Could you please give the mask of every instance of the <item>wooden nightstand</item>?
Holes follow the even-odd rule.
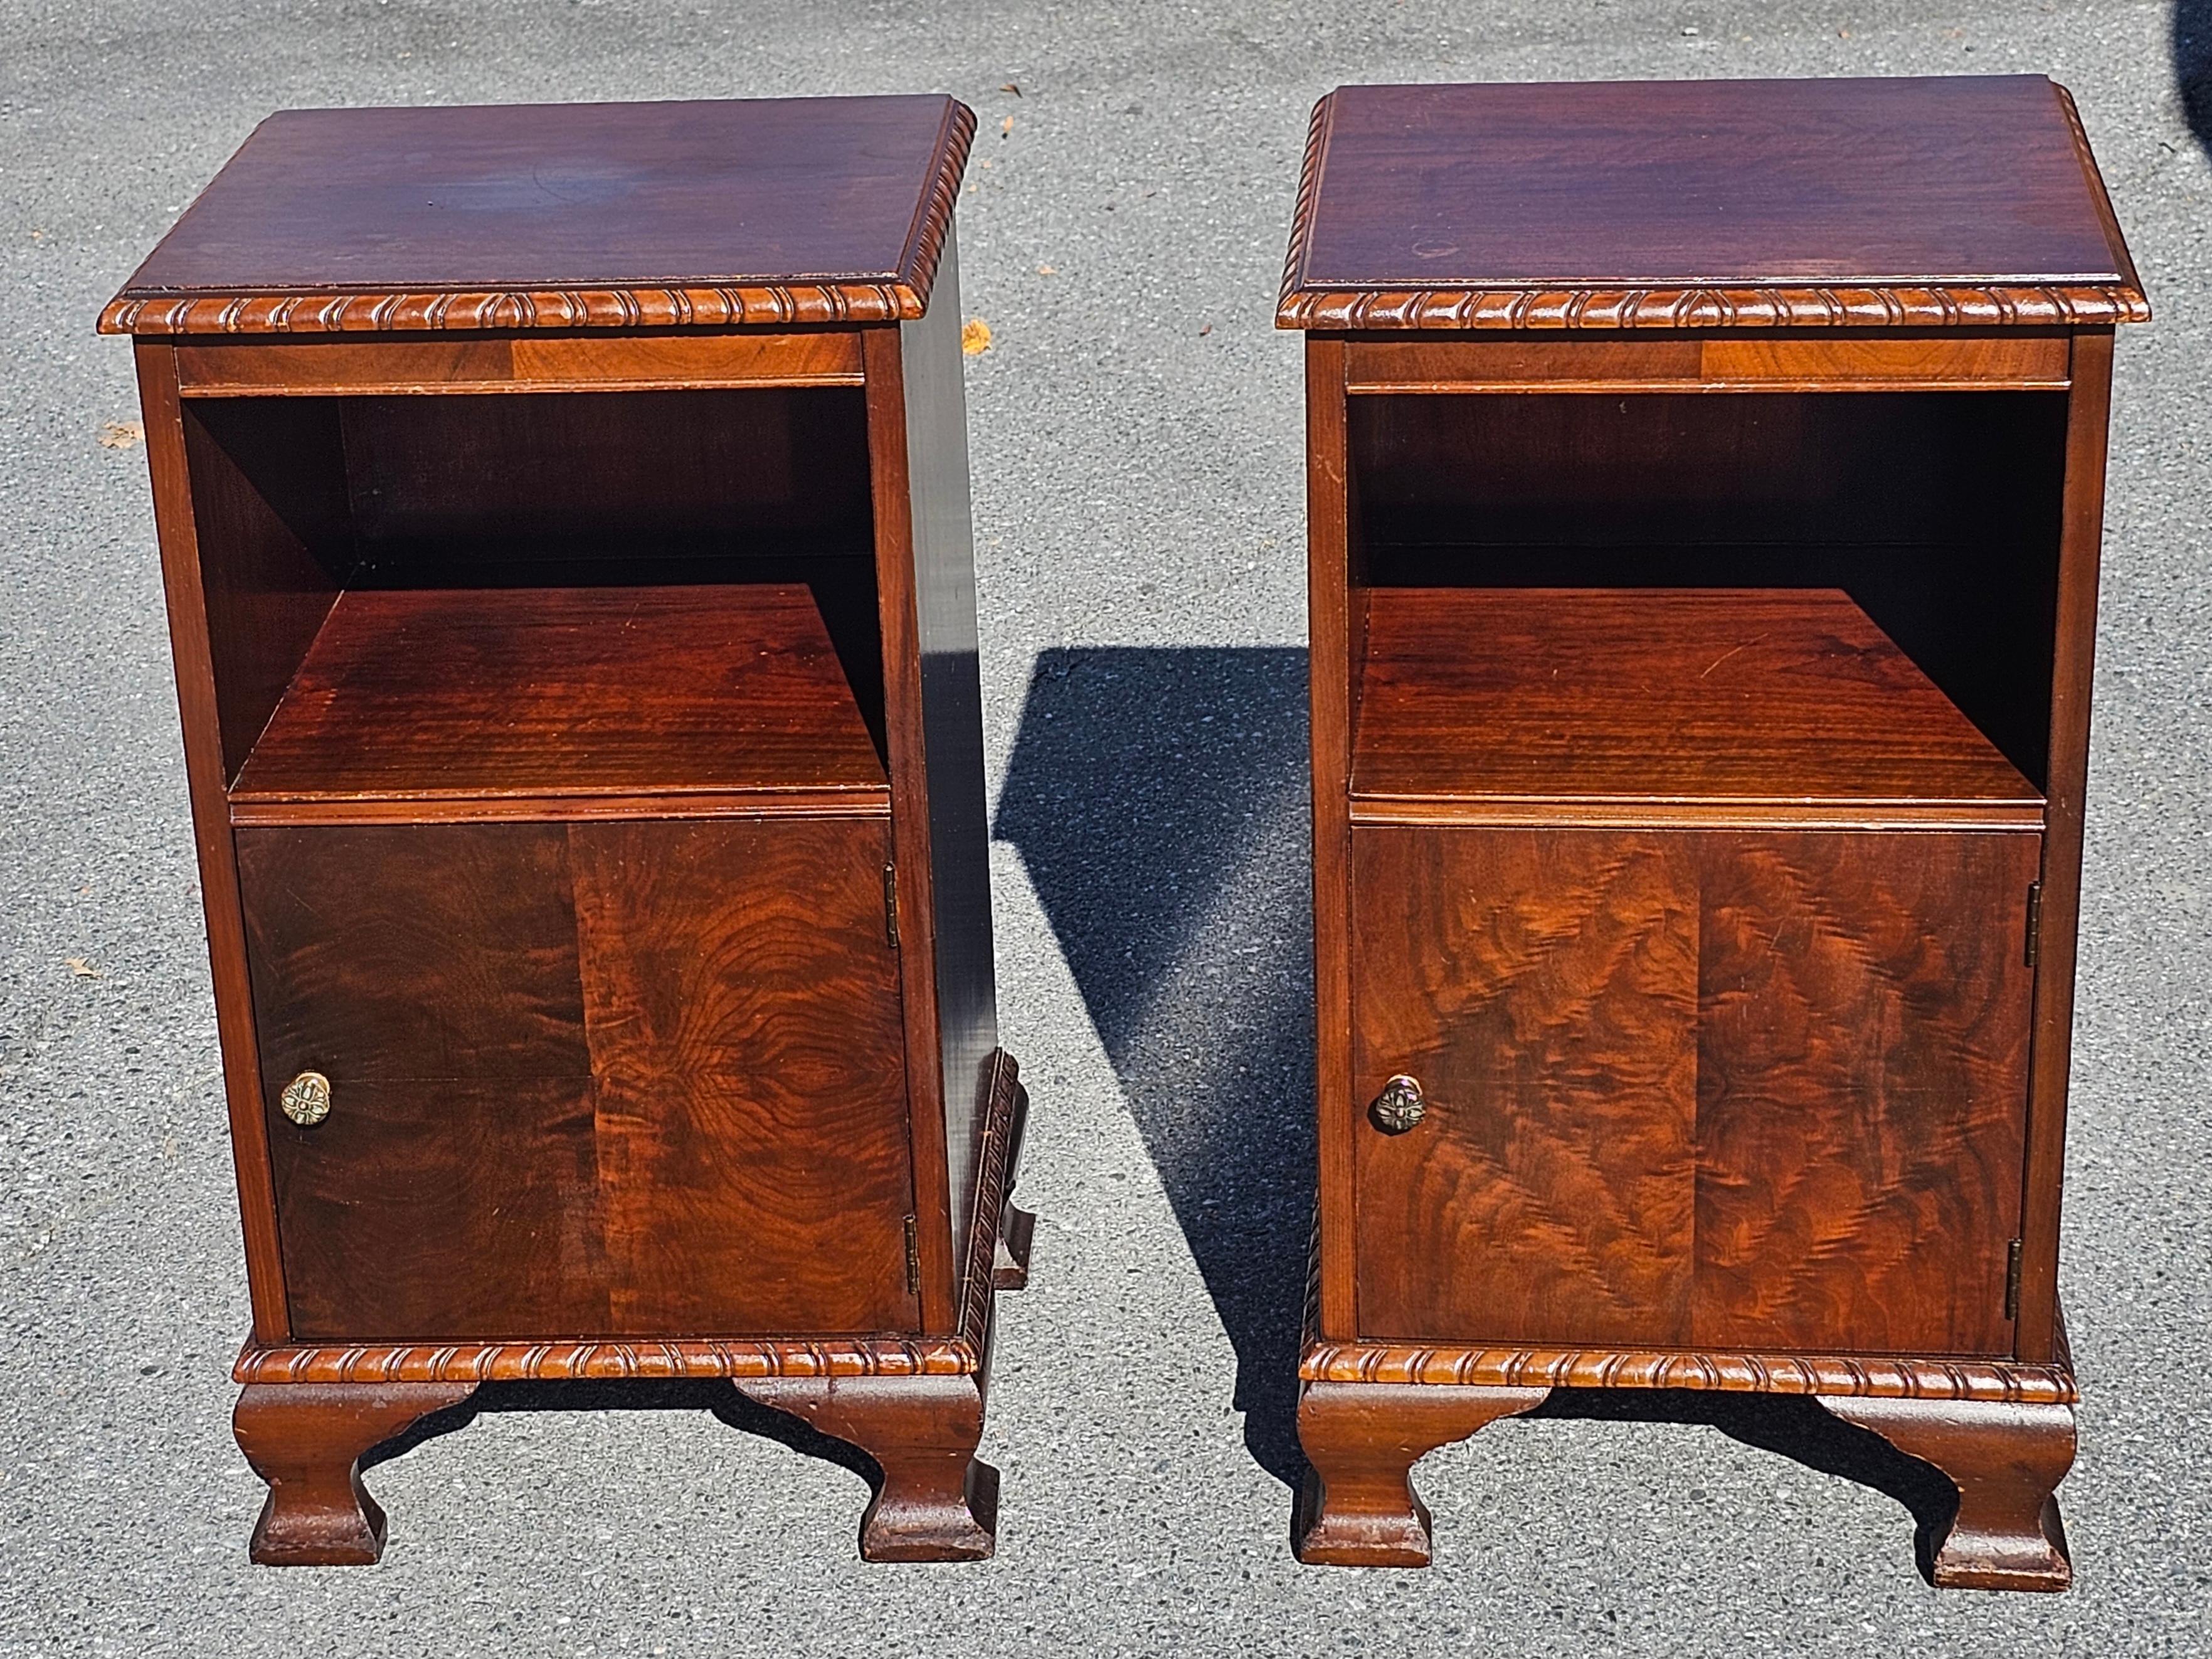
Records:
[[[1420,1565],[1429,1522],[1407,1478],[1419,1455],[1566,1387],[1769,1389],[1808,1395],[1948,1474],[1962,1506],[1935,1564],[1939,1583],[2054,1589],[2069,1575],[2053,1492],[2073,1458],[2075,1387],[2057,1304],[2058,1217],[2112,327],[2148,313],[2068,95],[2040,76],[1982,79],[1342,88],[1316,109],[1278,321],[1307,331],[1321,1213],[1298,1420],[1312,1468],[1297,1540],[1309,1562]]]
[[[359,1455],[490,1380],[717,1377],[871,1453],[885,1475],[860,1534],[871,1559],[974,1558],[991,1552],[997,1476],[976,1461],[994,1291],[1024,1278],[1029,1219],[1008,1203],[1026,1100],[996,1039],[953,208],[974,117],[947,97],[283,112],[261,125],[102,314],[102,330],[135,336],[246,1237],[254,1329],[237,1364],[239,1443],[272,1489],[252,1542],[258,1561],[327,1564],[376,1559],[384,1518],[357,1481]]]

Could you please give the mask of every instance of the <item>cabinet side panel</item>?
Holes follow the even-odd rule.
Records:
[[[611,1330],[622,1334],[886,1332],[915,1329],[919,1306],[906,1281],[904,1226],[913,1200],[896,960],[882,927],[882,872],[889,836],[881,820],[750,820],[580,823],[570,827],[584,993],[597,1094],[597,1148],[611,1289]]]
[[[1306,340],[1310,722],[1311,763],[1316,1018],[1316,1077],[1320,1334],[1341,1340],[1358,1334],[1354,1258],[1355,1106],[1352,1097],[1352,988],[1349,823],[1349,769],[1353,713],[1350,697],[1363,647],[1358,624],[1366,610],[1352,549],[1345,379],[1346,344],[1341,337],[1314,335]]]
[[[226,799],[227,775],[174,350],[166,341],[139,341],[135,349],[196,846],[208,933],[210,966],[256,1341],[269,1344],[285,1340],[289,1325],[235,859]]]
[[[2003,1354],[2013,1346],[2004,1299],[2008,1249],[2018,1223],[2030,971],[2025,962],[2027,908],[2039,838],[2032,835],[1796,834],[1702,837],[1695,1342],[1717,1348]]]
[[[2027,1196],[2015,1353],[2022,1360],[2047,1361],[2057,1346],[2057,1279],[2094,669],[2095,623],[2103,521],[2113,335],[2106,330],[2081,331],[2073,342],[2073,387],[2068,401],[2064,484],[2050,720],[2047,828],[2042,874],[2041,943],[2034,994],[2032,1097],[2025,1167]]]
[[[234,779],[337,598],[337,580],[325,559],[343,567],[349,535],[337,407],[331,401],[244,400],[185,404],[182,415],[199,539],[211,659],[221,716],[225,775]]]
[[[1684,837],[1643,833],[1358,828],[1352,832],[1355,1099],[1370,1100],[1394,1073],[1416,1077],[1427,1097],[1426,1116],[1412,1130],[1391,1136],[1363,1118],[1357,1126],[1359,1334],[1373,1339],[1680,1345],[1688,1338],[1692,1256],[1698,946],[1695,873]]]
[[[964,1251],[973,1206],[991,1056],[998,1042],[971,519],[956,240],[950,228],[928,313],[901,328],[934,911],[934,950],[948,1176],[957,1252]]]

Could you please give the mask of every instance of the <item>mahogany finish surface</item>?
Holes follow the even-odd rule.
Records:
[[[817,607],[804,587],[760,584],[642,587],[350,590],[332,608],[230,790],[233,803],[266,808],[278,803],[754,792],[852,795],[854,803],[888,810],[886,777]]]
[[[1359,829],[1354,830],[1355,1096],[1371,1098],[1393,1074],[1417,1075],[1428,1096],[1426,1120],[1402,1135],[1367,1129],[1358,1140],[1359,1327],[1369,1340],[2005,1356],[2013,1344],[2004,1303],[2008,1245],[2018,1231],[2031,980],[2021,948],[2039,847],[2034,836]],[[1479,1260],[1480,1274],[1439,1270]]]
[[[2058,1589],[2068,1571],[2053,1491],[2070,1462],[2076,1390],[2055,1291],[2112,326],[2149,314],[2069,95],[2027,78],[1339,88],[1315,110],[1278,319],[1306,331],[1319,1188],[1299,1433],[1316,1471],[1297,1523],[1306,1560],[1425,1561],[1427,1528],[1402,1476],[1419,1453],[1551,1387],[1743,1389],[1811,1395],[1950,1475],[1962,1504],[1931,1571],[1939,1585]]]
[[[257,1560],[374,1561],[384,1522],[356,1479],[362,1452],[489,1380],[736,1378],[867,1449],[886,1474],[861,1540],[878,1559],[969,1559],[990,1553],[997,1480],[976,1461],[995,1294],[1026,1281],[1033,1220],[1010,1201],[1027,1097],[996,1042],[953,210],[974,116],[949,97],[287,112],[265,122],[103,314],[104,329],[136,333],[255,1320],[236,1367],[239,1443],[271,1486]]]
[[[441,328],[882,322],[923,315],[974,125],[973,113],[948,96],[887,97],[283,111],[265,119],[156,247],[101,317],[104,330],[155,334]]]
[[[1538,803],[1553,822],[1583,803],[1626,807],[1642,817],[1692,808],[1757,817],[1763,809],[1826,807],[1865,817],[1936,816],[2040,828],[2041,800],[2027,781],[1846,595],[1831,591],[1432,589],[1393,587],[1370,592],[1351,783],[1357,819],[1454,806],[1474,814]]]
[[[2115,322],[2148,314],[2069,98],[2042,76],[1973,77],[1344,87],[1316,106],[1279,318],[1300,327],[1723,325]]]

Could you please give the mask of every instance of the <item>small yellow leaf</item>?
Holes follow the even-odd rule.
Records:
[[[82,978],[97,979],[102,976],[100,971],[93,966],[86,958],[80,957],[71,957],[64,959],[65,964],[75,976]]]
[[[1009,82],[1000,85],[999,90],[1011,94],[1018,97],[1022,96],[1021,91],[1017,82]]]
[[[1048,264],[1041,264],[1036,268],[1037,274],[1048,276],[1057,274],[1056,268]]]
[[[144,436],[142,422],[110,421],[102,424],[97,440],[102,447],[117,450],[126,449],[140,442]]]
[[[1014,125],[1014,121],[1012,116],[1008,116],[1004,118],[1001,126],[1001,133],[1002,138],[1011,133]]]
[[[969,319],[962,328],[961,341],[963,354],[969,356],[979,356],[991,349],[993,343],[992,331],[985,320],[979,317]]]

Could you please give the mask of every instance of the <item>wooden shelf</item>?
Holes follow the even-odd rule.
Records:
[[[1497,589],[1379,587],[1366,591],[1367,618],[1351,780],[1354,821],[1929,826],[2040,829],[2044,801],[2030,783],[1844,592],[1807,589]]]
[[[886,774],[814,601],[803,585],[351,590],[339,596],[229,792],[235,823],[500,817],[688,816],[781,810],[889,812]]]

